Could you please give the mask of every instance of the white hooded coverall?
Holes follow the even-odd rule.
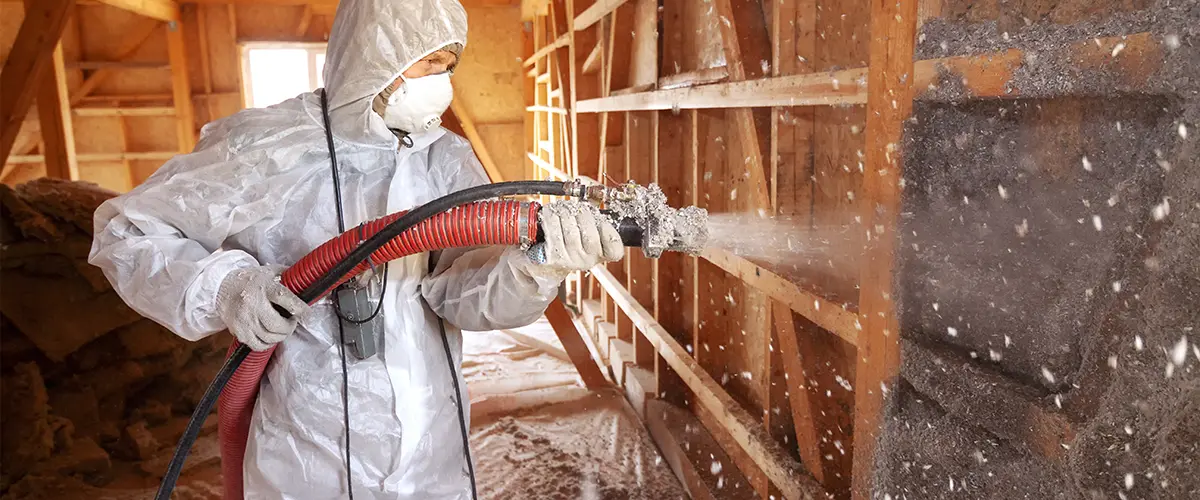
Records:
[[[335,198],[318,94],[308,93],[264,109],[249,109],[205,126],[195,152],[174,157],[137,189],[104,203],[95,214],[95,237],[89,262],[101,268],[131,308],[194,341],[225,328],[214,306],[220,282],[233,270],[269,264],[290,265],[337,233]],[[456,379],[466,399],[459,371],[461,360],[461,331],[518,327],[536,321],[557,292],[558,280],[531,275],[533,265],[518,248],[487,247],[443,252],[432,275],[427,273],[428,254],[416,255],[390,263],[383,311],[386,333],[379,355],[362,361],[348,356],[352,480],[355,499],[469,499],[470,486],[453,385]],[[341,181],[347,227],[489,181],[467,141],[443,129],[412,136],[413,147],[402,147],[371,107],[372,98],[417,60],[450,43],[466,44],[466,12],[457,0],[342,0],[330,35],[324,72]],[[244,465],[246,499],[326,499],[346,497],[342,382],[337,321],[330,301],[323,298],[301,322],[295,333],[279,345],[265,374],[254,413]],[[437,317],[445,318],[454,360],[447,361]]]

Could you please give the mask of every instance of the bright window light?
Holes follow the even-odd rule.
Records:
[[[323,85],[322,73],[325,59],[325,45],[309,43],[249,43],[243,45],[243,67],[246,103],[246,107],[267,107],[316,89]]]

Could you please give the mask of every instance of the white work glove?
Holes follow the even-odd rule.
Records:
[[[279,268],[263,266],[232,271],[222,282],[217,293],[216,307],[219,315],[231,333],[243,344],[255,351],[265,350],[282,340],[295,331],[300,316],[309,310],[310,306],[278,281]],[[292,315],[287,319],[271,305],[277,304]]]
[[[618,232],[608,218],[599,213],[594,205],[576,200],[555,201],[543,207],[540,213],[541,222],[545,238],[544,250],[545,261],[534,270],[539,274],[561,278],[574,271],[585,271],[603,262],[619,261],[624,256],[624,248]]]

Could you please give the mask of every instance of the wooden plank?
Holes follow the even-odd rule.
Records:
[[[593,49],[584,60],[581,73],[585,75],[593,74],[599,71],[600,67],[603,44],[597,43]]]
[[[562,115],[566,115],[567,111],[565,108],[548,106],[528,106],[525,108],[527,112],[542,112]]]
[[[58,44],[73,6],[74,0],[40,0],[28,2],[23,20],[11,49],[0,73],[0,122],[0,164],[4,163],[11,152],[21,126],[33,102],[40,79],[53,63],[53,53]]]
[[[697,363],[678,342],[674,340],[606,269],[598,268],[593,270],[593,274],[611,298],[630,318],[633,323],[650,341],[663,358],[695,394],[696,401],[714,415],[738,445],[742,447],[754,462],[780,490],[786,499],[825,497],[824,491],[781,446],[773,441],[754,417],[747,412],[721,388],[720,384]]]
[[[64,66],[74,69],[88,70],[107,69],[114,69],[118,70],[127,69],[168,69],[170,65],[164,62],[146,61],[130,62],[132,61],[74,61]]]
[[[127,31],[125,35],[117,45],[121,48],[113,54],[112,60],[119,61],[125,61],[131,58],[159,29],[160,21],[146,18],[138,21],[137,25]],[[71,95],[70,101],[72,106],[78,105],[114,73],[111,69],[99,69],[87,77]]]
[[[179,152],[127,152],[123,153],[76,153],[77,163],[121,162],[126,161],[163,161],[176,156]],[[43,155],[11,155],[5,165],[46,163]]]
[[[825,483],[819,447],[820,437],[815,423],[818,419],[809,398],[809,393],[806,382],[805,367],[792,317],[792,312],[782,307],[775,307],[772,312],[775,316],[775,325],[781,357],[787,374],[786,381],[789,403],[792,414],[798,449],[802,463],[818,482]]]
[[[541,351],[555,358],[565,362],[571,362],[571,358],[567,355],[565,351],[559,348],[534,337],[512,330],[506,329],[500,331],[513,338],[517,342],[524,345]]]
[[[658,79],[657,86],[658,90],[693,87],[722,82],[728,79],[728,71],[726,67],[722,66],[708,68],[666,76]]]
[[[177,112],[176,108],[172,107],[158,106],[150,107],[79,107],[72,110],[73,115],[81,117],[105,117],[120,116],[124,117],[137,116],[175,116]]]
[[[869,235],[865,257],[860,270],[860,314],[863,330],[858,343],[856,379],[852,497],[863,500],[871,498],[872,476],[878,433],[882,426],[886,393],[893,388],[900,364],[899,324],[893,289],[894,251],[900,206],[900,184],[903,166],[900,150],[904,122],[911,114],[914,77],[913,51],[918,0],[872,0],[870,6],[870,40],[865,163],[863,182],[862,222]]]
[[[574,18],[573,27],[574,31],[580,31],[588,28],[605,16],[614,11],[620,6],[624,4],[627,0],[598,0],[584,11]]]
[[[452,99],[450,109],[457,118],[467,139],[470,141],[475,153],[492,182],[504,182],[504,177],[492,157],[483,139],[480,135],[470,114],[463,103],[463,99],[457,97]]]
[[[709,109],[747,107],[796,106],[862,104],[866,102],[865,69],[859,68],[832,72],[774,77],[761,79],[637,93],[585,100],[578,103],[578,110],[583,113],[644,110]]]
[[[545,160],[532,153],[527,153],[527,156],[535,165],[555,179],[562,180],[569,180],[570,178],[565,172],[555,167]]]
[[[98,0],[100,3],[128,11],[147,17],[163,21],[178,21],[180,18],[179,8],[177,3],[171,0]]]
[[[820,296],[808,291],[780,276],[751,262],[719,248],[705,248],[701,257],[744,281],[749,285],[762,291],[775,300],[833,333],[852,345],[857,345],[859,335],[859,315],[852,304],[839,305]]]
[[[556,299],[547,307],[545,314],[567,354],[589,390],[598,390],[611,386],[592,358],[591,353],[581,337],[581,332],[576,328],[571,316],[560,300]]]
[[[704,483],[701,473],[705,459],[724,463],[728,462],[723,451],[712,439],[698,439],[693,435],[675,436],[687,431],[707,433],[696,419],[686,411],[661,401],[649,401],[646,406],[645,424],[652,439],[661,451],[663,458],[671,469],[690,498],[694,500],[715,500],[719,497]],[[689,453],[694,449],[701,453]]]
[[[634,0],[634,19],[632,35],[632,50],[630,62],[630,87],[656,84],[658,76],[658,38],[657,34],[658,22],[658,0]]]
[[[173,102],[177,123],[177,146],[180,152],[189,153],[194,149],[196,140],[195,120],[188,69],[188,62],[182,26],[176,21],[167,23],[166,29],[168,57],[171,65],[171,76],[173,95]]]
[[[52,63],[45,71],[40,84],[41,88],[37,98],[39,117],[43,141],[42,147],[47,171],[46,177],[70,180],[78,180],[79,176],[71,114],[69,108],[66,71],[64,65],[61,41],[52,53]]]
[[[569,44],[570,38],[567,34],[563,34],[549,44],[540,48],[523,62],[523,67],[530,67],[549,54],[559,48],[567,46]]]

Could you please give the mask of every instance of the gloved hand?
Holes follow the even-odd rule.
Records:
[[[545,260],[539,271],[562,278],[574,271],[585,271],[602,262],[620,261],[624,254],[624,248],[618,232],[608,218],[603,216],[594,205],[576,200],[564,200],[551,203],[542,208],[540,214],[545,240],[544,248]]]
[[[242,343],[256,351],[262,351],[283,340],[296,329],[299,317],[311,309],[308,305],[278,281],[279,268],[264,266],[232,271],[219,286],[216,303],[218,313],[231,333]],[[273,308],[272,304],[277,304],[290,313],[292,318],[286,318]]]

